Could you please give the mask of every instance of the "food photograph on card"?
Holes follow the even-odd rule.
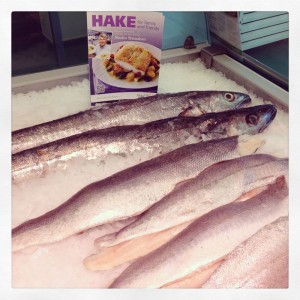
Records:
[[[90,79],[91,99],[93,104],[100,102],[119,99],[123,97],[132,98],[143,95],[145,96],[157,93],[161,54],[164,16],[160,13],[150,12],[126,12],[122,13],[110,12],[87,12],[88,39],[88,53],[90,69]]]

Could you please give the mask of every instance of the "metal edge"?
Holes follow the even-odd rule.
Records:
[[[212,68],[225,74],[227,78],[231,79],[238,83],[239,85],[243,86],[248,90],[268,101],[268,100],[272,102],[280,107],[286,111],[288,111],[289,103],[289,93],[280,87],[276,85],[262,76],[253,71],[225,54],[221,54],[223,55],[214,56],[213,61]]]
[[[72,82],[81,81],[89,78],[89,73],[88,64],[65,68],[35,73],[27,75],[12,77],[12,94],[22,93],[26,93],[30,91],[38,91],[46,89],[50,89],[58,85],[68,85]]]

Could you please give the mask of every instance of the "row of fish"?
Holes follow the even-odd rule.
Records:
[[[43,215],[25,222],[12,230],[12,249],[16,251],[32,246],[54,243],[94,227],[123,222],[125,227],[114,233],[100,237],[94,243],[99,252],[84,259],[83,263],[90,271],[108,270],[125,263],[131,264],[111,286],[120,288],[137,287],[206,287],[225,286],[228,282],[219,284],[220,278],[232,267],[230,262],[239,261],[239,256],[232,251],[237,247],[248,247],[248,239],[256,240],[255,236],[269,224],[279,218],[288,216],[288,160],[264,154],[253,154],[262,143],[257,137],[249,137],[264,131],[276,116],[276,108],[272,105],[263,105],[245,108],[240,108],[250,102],[250,98],[244,94],[229,92],[186,92],[177,94],[158,95],[137,100],[125,100],[60,120],[13,132],[13,149],[12,170],[13,182],[26,181],[53,173],[59,169],[72,168],[72,164],[78,159],[106,161],[107,157],[112,155],[124,161],[119,168],[109,172],[109,165],[97,182],[90,183],[67,200],[62,199],[62,204]],[[275,278],[270,286],[286,285],[287,252],[283,251],[282,263],[277,264],[282,276],[280,282]],[[249,281],[243,281],[239,287],[249,286]],[[264,287],[268,287],[269,280],[264,281]],[[274,247],[269,252],[278,254]],[[281,219],[273,224],[283,224]]]
[[[288,163],[288,159],[277,159],[268,155],[261,155],[257,154],[239,158],[215,164],[202,172],[194,178],[180,185],[151,207],[138,219],[117,233],[103,238],[99,238],[96,242],[97,247],[101,250],[99,254],[86,259],[85,264],[95,270],[102,270],[107,268],[111,268],[119,264],[143,255],[148,253],[147,245],[149,245],[151,251],[173,237],[170,228],[187,223],[223,205],[233,202],[242,197],[244,200],[248,197],[253,197],[255,193],[259,193],[281,176],[287,177]],[[153,234],[161,232],[160,234]]]
[[[287,199],[288,191],[285,180],[281,178],[270,187],[270,188],[248,201],[241,202],[223,206],[219,209],[212,211],[188,225],[185,229],[172,239],[161,247],[131,264],[111,286],[115,288],[141,288],[176,287],[184,281],[189,280],[197,282],[197,286],[194,284],[191,286],[185,282],[189,287],[198,287],[202,285],[207,279],[206,275],[209,268],[215,269],[224,258],[239,245],[254,234],[260,229],[288,213],[288,203]],[[227,268],[227,272],[234,272],[234,269]],[[197,278],[190,279],[196,276]]]
[[[34,202],[30,199],[40,199],[51,204],[48,210],[60,205],[84,187],[94,182],[108,177],[124,169],[173,150],[185,145],[206,140],[221,138],[239,134],[255,134],[264,129],[272,120],[276,113],[275,107],[270,105],[231,110],[223,112],[203,114],[198,117],[175,117],[179,112],[187,114],[190,110],[201,112],[214,111],[244,106],[249,103],[250,99],[248,95],[231,92],[186,92],[175,94],[159,95],[137,100],[126,100],[117,102],[93,111],[89,111],[59,120],[22,130],[29,141],[40,141],[39,137],[31,132],[37,128],[43,128],[43,132],[49,132],[54,138],[58,140],[16,153],[12,157],[13,196],[15,200],[13,204],[13,209],[19,217],[13,219],[14,227],[29,219],[37,217],[47,212],[46,208],[37,201]],[[106,116],[110,119],[115,119],[117,124],[128,123],[146,122],[153,119],[158,118],[156,111],[163,111],[165,116],[173,116],[173,118],[163,119],[140,125],[128,125],[90,131],[91,127],[88,116],[96,112]],[[66,123],[70,128],[80,128],[85,132],[73,136],[66,127]],[[106,126],[103,119],[93,119],[95,128]],[[119,108],[121,104],[125,107],[130,106],[126,111]],[[133,113],[141,116],[137,119],[133,117]],[[192,106],[197,104],[196,108]]]
[[[78,136],[72,136],[14,154],[12,158],[12,176],[13,180],[17,181],[25,178],[42,176],[46,173],[54,172],[58,168],[64,169],[70,166],[74,160],[83,158],[88,160],[97,159],[104,160],[109,155],[114,155],[125,159],[130,162],[128,156],[141,153],[140,162],[145,159],[150,159],[188,144],[227,137],[237,135],[247,134],[252,135],[263,131],[270,123],[274,118],[276,114],[276,108],[272,105],[261,105],[258,106],[216,113],[210,113],[202,115],[198,117],[178,117],[159,120],[141,125],[121,126],[84,133]],[[106,170],[101,173],[108,174]],[[142,154],[147,152],[147,156]],[[130,166],[127,162],[126,167]]]
[[[12,135],[12,154],[16,153],[67,137],[95,130],[118,126],[143,124],[157,120],[174,117],[181,115],[188,116],[193,116],[205,113],[222,111],[241,107],[251,102],[250,97],[246,94],[234,92],[204,91],[191,91],[169,94],[159,94],[135,100],[122,100],[111,103],[83,112],[54,121],[15,131]]]
[[[209,141],[202,143],[197,143],[181,147],[173,151],[119,172],[109,177],[87,186],[61,205],[48,213],[37,218],[28,221],[13,229],[13,250],[18,250],[28,246],[58,241],[71,235],[99,225],[127,218],[141,213],[165,196],[175,188],[176,184],[192,178],[214,163],[241,156],[240,152],[248,151],[251,153],[257,150],[257,144],[242,147],[248,140],[239,142],[239,138],[235,136],[230,138]]]

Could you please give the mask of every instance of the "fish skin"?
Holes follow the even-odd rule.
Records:
[[[12,179],[15,181],[26,179],[30,177],[39,177],[58,168],[65,169],[76,159],[80,158],[87,159],[104,159],[108,154],[126,157],[135,153],[139,153],[143,152],[148,153],[143,159],[150,159],[162,154],[166,153],[188,144],[209,140],[244,134],[252,135],[260,132],[270,124],[276,115],[276,107],[270,104],[257,106],[222,112],[205,114],[198,117],[181,117],[165,119],[148,123],[143,125],[135,125],[109,128],[90,132],[77,135],[21,152],[17,153],[12,156]],[[249,121],[249,117],[257,117],[257,124],[253,124]]]
[[[175,189],[141,215],[136,221],[125,227],[115,234],[101,237],[94,243],[98,248],[105,247],[109,247],[134,238],[164,230],[192,220],[198,218],[212,210],[234,201],[242,195],[253,189],[266,186],[274,181],[277,177],[282,176],[288,177],[288,159],[279,159],[270,155],[262,154],[255,154],[233,159],[216,164],[206,169],[193,179]]]
[[[31,127],[18,130],[12,133],[12,154],[16,153],[64,138],[68,137],[92,130],[101,129],[117,126],[142,124],[165,118],[175,117],[192,107],[194,111],[192,115],[196,112],[198,114],[228,110],[229,109],[239,108],[248,104],[251,100],[249,96],[245,94],[236,92],[208,91],[190,91],[177,93],[161,94],[132,100],[121,100],[106,104],[99,107],[56,120]],[[233,95],[232,100],[228,101],[226,97],[228,94]]]
[[[134,216],[140,214],[171,191],[178,183],[196,176],[207,167],[217,162],[241,156],[239,149],[239,137],[232,137],[223,139],[210,141],[185,146],[171,152],[122,171],[102,180],[89,185],[77,193],[67,201],[53,210],[39,217],[23,223],[12,230],[12,247],[14,251],[33,245],[55,242],[71,235],[89,228]]]
[[[269,189],[248,201],[233,203],[223,206],[199,218],[166,244],[147,255],[139,259],[129,266],[115,281],[110,288],[157,288],[180,279],[202,267],[204,267],[221,259],[229,253],[237,246],[248,238],[261,228],[280,217],[288,215],[288,199],[287,201],[288,189],[284,177],[280,177]]]
[[[215,271],[211,277],[201,288],[288,288],[288,216],[280,218],[264,227],[232,251],[228,256],[223,264]]]

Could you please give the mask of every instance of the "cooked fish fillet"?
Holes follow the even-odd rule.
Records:
[[[174,282],[185,277],[201,268],[204,268],[223,259],[227,255],[237,246],[251,236],[257,231],[266,225],[280,217],[288,215],[288,199],[287,201],[288,189],[284,177],[280,177],[270,188],[250,200],[226,205],[214,210],[195,221],[184,230],[162,247],[139,259],[127,268],[113,284],[111,288],[157,288]]]
[[[239,144],[239,138],[234,137],[189,145],[122,171],[100,181],[89,185],[80,191],[63,204],[42,216],[24,223],[13,229],[12,235],[13,251],[19,250],[28,246],[59,241],[71,235],[96,226],[134,216],[140,214],[173,190],[177,183],[194,177],[207,167],[216,162],[241,156],[240,151],[246,151],[248,155],[257,149],[257,144],[250,148],[246,141]],[[246,143],[246,147],[242,147]]]
[[[150,52],[140,45],[130,43],[125,45],[121,48],[115,53],[114,58],[115,62],[119,64],[122,67],[128,70],[132,71],[136,73],[139,72],[143,75],[144,75],[151,61],[152,55]]]

